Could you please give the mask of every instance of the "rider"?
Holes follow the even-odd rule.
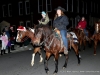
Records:
[[[46,13],[43,11],[41,12],[42,18],[41,20],[38,20],[39,24],[42,25],[46,25],[50,22],[49,21],[48,13]]]
[[[57,28],[60,32],[64,45],[66,49],[65,51],[64,49],[64,54],[68,54],[68,39],[66,38],[67,32],[66,26],[69,24],[68,18],[67,17],[64,13],[65,9],[59,6],[56,10],[56,14],[53,22],[53,27],[54,27],[56,31]]]
[[[88,33],[86,29],[87,24],[87,20],[86,22],[85,17],[82,17],[82,18],[79,22],[77,27],[76,28],[83,30],[86,36],[88,36]]]

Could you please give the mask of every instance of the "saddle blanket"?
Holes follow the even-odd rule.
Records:
[[[68,32],[68,34],[71,34],[73,39],[73,42],[78,43],[78,39],[75,33],[73,32]]]
[[[70,35],[71,35],[72,38],[74,43],[78,43],[78,39],[75,33],[73,32],[69,32],[68,31],[67,36]],[[56,37],[60,40],[60,35],[56,32],[54,32]],[[69,37],[69,39],[70,39],[70,38]]]

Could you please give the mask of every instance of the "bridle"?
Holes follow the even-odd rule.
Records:
[[[19,34],[19,30],[17,35],[18,35],[18,38],[21,40],[21,42],[25,42],[29,38],[27,36],[25,38],[22,39],[22,34]],[[20,32],[23,33],[23,31]],[[18,34],[19,34],[19,35]]]

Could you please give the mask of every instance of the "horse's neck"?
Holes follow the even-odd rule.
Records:
[[[33,39],[34,35],[35,34],[30,31],[27,31],[26,36],[30,38],[31,39]]]

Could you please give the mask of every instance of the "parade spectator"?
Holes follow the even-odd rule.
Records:
[[[3,55],[3,51],[5,55],[6,53],[6,49],[8,42],[8,38],[5,32],[3,32],[3,33],[0,37],[0,39],[2,42],[1,55]]]

